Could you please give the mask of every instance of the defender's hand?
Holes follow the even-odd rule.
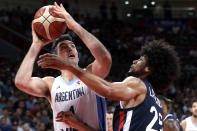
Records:
[[[54,54],[47,53],[39,56],[39,61],[37,62],[38,66],[39,66],[43,68],[50,68],[60,70],[64,70],[68,68],[68,67],[72,65],[67,61],[60,57]]]
[[[73,128],[76,128],[77,130],[77,125],[82,122],[70,111],[66,112],[59,112],[56,117],[56,121],[59,122],[63,122]]]

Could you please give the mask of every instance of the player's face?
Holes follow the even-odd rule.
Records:
[[[167,113],[167,106],[163,100],[160,100],[160,103],[162,107],[162,111],[164,113],[162,114]],[[164,119],[164,116],[163,117]]]
[[[107,113],[107,119],[108,127],[112,128],[113,118],[113,114],[111,113]]]
[[[65,41],[60,41],[62,42],[58,43],[57,48],[57,52],[58,56],[59,56],[67,60],[71,63],[74,64],[78,64],[79,59],[78,57],[78,53],[76,49],[75,44],[71,41],[67,40],[63,40]]]
[[[196,118],[197,118],[197,102],[194,102],[192,105],[191,111],[193,116]]]
[[[148,67],[146,65],[147,58],[145,56],[141,56],[138,60],[134,60],[132,65],[130,67],[128,74],[134,76],[138,77],[143,76],[146,72],[146,67],[148,70]]]

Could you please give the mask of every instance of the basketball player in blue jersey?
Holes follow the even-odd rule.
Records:
[[[192,105],[191,110],[192,116],[190,116],[184,119],[181,123],[182,127],[183,127],[183,131],[197,131],[197,99],[193,99],[195,100],[192,100]]]
[[[61,69],[61,75],[55,78],[51,76],[49,76],[42,78],[36,77],[32,77],[32,74],[35,60],[38,54],[43,46],[50,43],[45,41],[41,41],[36,35],[33,28],[32,29],[33,41],[29,50],[20,66],[15,78],[15,85],[21,90],[31,95],[39,97],[45,97],[50,102],[53,112],[54,131],[75,131],[70,126],[62,122],[57,122],[56,119],[60,111],[72,111],[76,116],[87,124],[91,128],[102,131],[106,131],[107,127],[106,128],[105,106],[105,99],[100,97],[93,91],[89,88],[78,78],[71,72],[67,70]],[[105,78],[108,74],[110,70],[111,64],[111,55],[99,40],[94,36],[86,30],[71,17],[69,13],[68,13],[61,4],[60,6],[55,3],[55,12],[60,15],[64,17],[66,23],[69,29],[75,32],[85,44],[88,48],[96,60],[88,66],[85,70],[92,73],[96,75],[100,78]],[[59,63],[55,63],[57,61],[51,61],[50,64],[53,65],[53,62],[56,64],[59,64],[59,68],[63,66],[60,60],[65,60],[71,64],[75,67],[78,67],[78,62],[79,60],[77,51],[75,45],[72,41],[70,36],[66,35],[63,35],[53,43],[57,44],[57,54],[52,55],[55,57],[58,56]],[[47,54],[44,55],[47,56]]]
[[[121,82],[108,82],[97,76],[89,72],[84,70],[77,67],[72,66],[69,62],[57,57],[55,57],[51,54],[41,56],[39,62],[39,66],[43,68],[51,68],[60,70],[64,69],[70,71],[83,81],[87,86],[99,94],[104,97],[109,98],[116,100],[120,100],[120,105],[116,107],[114,114],[113,121],[113,131],[162,131],[162,110],[159,99],[156,96],[154,91],[163,91],[167,89],[169,84],[178,76],[180,68],[179,67],[179,60],[172,46],[165,42],[160,40],[155,40],[142,47],[141,57],[137,60],[134,60],[132,65],[130,66],[129,73],[130,76]],[[68,124],[75,127],[80,130],[81,128],[78,123],[82,120],[77,121],[70,113],[65,112],[58,116],[58,121],[63,121]],[[50,64],[50,61],[57,61],[52,64]],[[64,66],[59,66],[60,61]]]
[[[168,103],[169,103],[172,101],[170,100],[165,97],[160,95],[161,96],[158,96],[159,99],[162,106],[162,110],[163,124],[163,131],[183,131],[183,129],[180,123],[180,122],[177,117],[172,114],[168,114]]]

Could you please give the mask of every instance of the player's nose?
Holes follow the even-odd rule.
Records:
[[[133,64],[136,64],[137,62],[137,60],[135,60],[134,59]]]
[[[72,50],[72,49],[69,45],[67,48],[68,53],[69,52],[73,51]]]

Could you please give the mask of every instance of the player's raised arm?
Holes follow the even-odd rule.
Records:
[[[75,32],[85,44],[91,52],[95,59],[95,60],[92,64],[87,67],[87,71],[88,70],[93,73],[103,78],[107,76],[110,70],[112,61],[110,53],[107,50],[101,42],[93,35],[86,30],[72,18],[72,17],[64,8],[62,4],[60,6],[55,3],[55,13],[59,14],[60,15],[64,16],[66,24],[67,24],[68,28]]]
[[[48,85],[43,79],[36,77],[33,78],[32,75],[34,63],[36,58],[42,47],[48,43],[50,42],[44,42],[39,39],[36,35],[33,28],[32,29],[32,33],[33,41],[30,48],[22,62],[22,63],[19,68],[15,78],[15,83],[16,87],[25,92],[32,95],[42,97],[46,96],[46,95],[48,92],[49,91],[47,87],[48,87]],[[45,78],[48,79],[52,79],[50,78]]]

